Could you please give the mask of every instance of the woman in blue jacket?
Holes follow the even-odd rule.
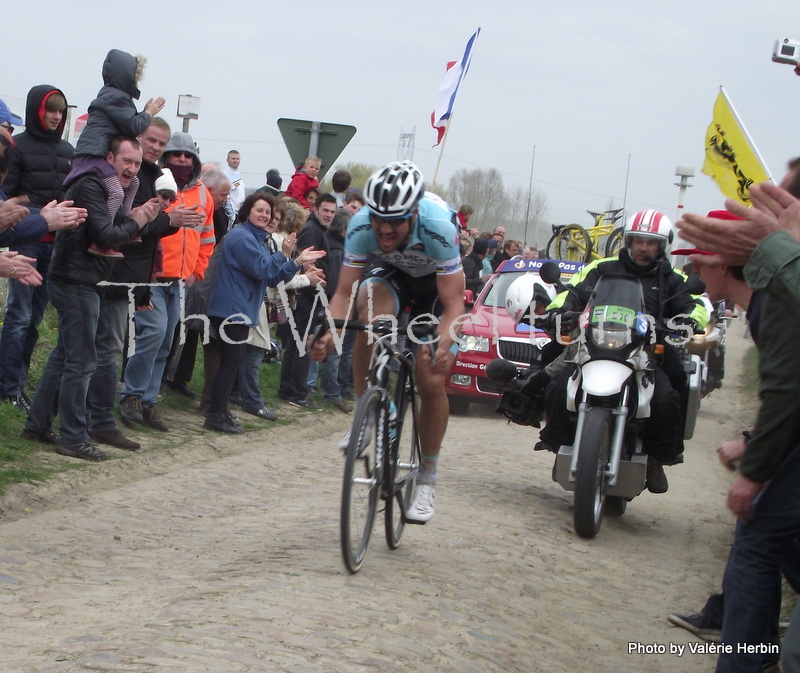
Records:
[[[260,306],[264,299],[267,285],[274,286],[293,277],[306,264],[310,265],[326,253],[309,247],[294,260],[288,258],[295,244],[296,234],[286,237],[281,251],[270,254],[265,242],[273,226],[273,213],[275,202],[271,195],[258,191],[246,197],[238,216],[241,223],[226,235],[209,300],[208,315],[220,338],[220,364],[213,383],[209,414],[204,424],[205,428],[242,435],[243,431],[235,422],[228,409],[228,401],[235,378],[239,368],[250,328],[257,324]]]

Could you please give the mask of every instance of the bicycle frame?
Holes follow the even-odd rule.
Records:
[[[401,350],[391,343],[394,333],[387,333],[378,337],[373,349],[370,364],[370,384],[381,389],[381,412],[378,419],[378,429],[380,440],[379,453],[383,458],[382,471],[383,478],[380,487],[380,497],[384,500],[392,499],[407,481],[416,477],[419,467],[413,470],[412,465],[403,463],[400,467],[409,471],[398,483],[396,476],[398,452],[404,418],[400,404],[411,404],[412,420],[412,427],[416,427],[417,417],[415,378],[415,355],[410,349]],[[395,404],[398,418],[395,438],[391,438],[390,417],[391,403]],[[396,388],[393,396],[389,382],[393,364],[397,364],[399,369]],[[405,395],[409,395],[409,400],[405,402],[400,398]],[[405,517],[404,502],[402,516]]]
[[[420,465],[420,453],[415,382],[415,355],[411,348],[393,345],[396,329],[390,320],[373,324],[351,321],[333,320],[334,327],[368,332],[375,336],[369,364],[368,385],[357,405],[346,451],[340,518],[340,542],[345,565],[352,574],[359,571],[366,555],[379,500],[383,500],[386,538],[389,549],[397,549],[406,523],[406,513]],[[407,414],[409,404],[411,408],[410,421]]]

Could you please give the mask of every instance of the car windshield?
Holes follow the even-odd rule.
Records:
[[[501,273],[494,277],[491,285],[482,302],[484,306],[497,307],[504,308],[507,291],[512,282],[521,276],[525,272],[514,272],[510,273]]]

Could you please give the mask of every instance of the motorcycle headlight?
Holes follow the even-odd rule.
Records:
[[[486,337],[481,337],[473,335],[464,336],[462,335],[459,346],[459,350],[463,352],[474,351],[485,352],[489,352],[490,344],[490,340]]]
[[[608,328],[590,327],[590,337],[594,343],[599,347],[609,349],[618,349],[626,346],[630,344],[630,329],[626,327],[614,328]]]

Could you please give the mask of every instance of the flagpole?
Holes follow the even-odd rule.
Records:
[[[534,144],[533,150],[530,173],[528,196],[527,203],[525,223],[525,227],[524,242],[528,243],[527,242],[528,236],[528,229],[530,209],[532,190],[532,185],[534,168],[536,147]]]
[[[723,86],[720,86],[720,91],[725,99],[742,131],[744,135],[758,159],[767,174],[769,180],[774,184],[774,179],[768,167],[753,141],[743,122],[737,112],[732,102],[725,91]]]
[[[438,157],[433,179],[431,183],[431,188],[436,182],[437,178],[443,154],[444,150],[451,126],[452,126],[453,116],[451,112],[446,130],[440,146],[440,152]]]

